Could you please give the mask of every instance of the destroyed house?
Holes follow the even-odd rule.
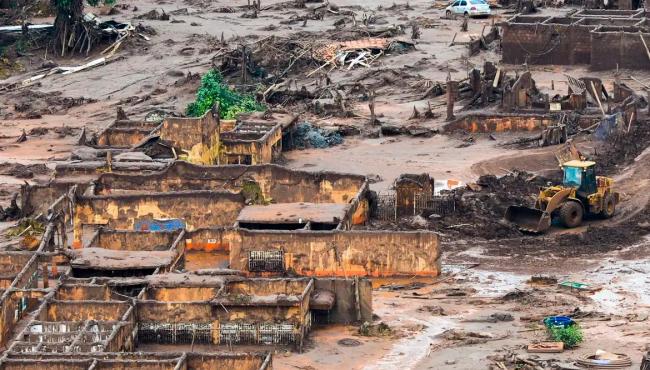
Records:
[[[276,165],[244,166],[235,165],[214,167],[193,165],[185,162],[176,162],[163,171],[144,175],[104,174],[76,201],[75,224],[75,234],[81,236],[84,225],[101,225],[116,229],[135,229],[137,225],[161,219],[178,219],[180,225],[190,230],[200,228],[220,226],[224,227],[233,226],[240,220],[251,228],[271,229],[275,228],[292,229],[307,227],[309,219],[320,212],[330,214],[328,219],[317,218],[313,224],[315,228],[348,228],[354,222],[363,222],[366,208],[364,195],[367,190],[367,182],[363,176],[328,173],[313,173],[289,170]],[[291,210],[302,210],[305,219],[288,220],[276,214],[280,208]]]
[[[125,119],[118,119],[100,132],[89,142],[90,146],[98,150],[103,157],[121,155],[125,157],[127,152],[140,152],[151,160],[167,159],[180,157],[193,163],[209,165],[216,164],[238,164],[249,165],[271,163],[277,160],[281,154],[283,135],[291,131],[298,117],[286,114],[243,114],[234,122],[220,120],[216,106],[201,117],[193,118],[166,117],[161,121],[137,121]],[[114,161],[107,157],[107,165],[117,164],[122,161],[119,157]],[[132,161],[141,158],[131,153]]]
[[[325,172],[315,173],[291,170],[275,165],[241,166],[200,166],[178,161],[163,170],[139,175],[124,173],[104,173],[82,191],[68,192],[60,199],[72,207],[73,245],[77,250],[70,256],[73,276],[108,276],[141,276],[157,271],[170,271],[183,267],[191,271],[203,268],[230,268],[240,270],[250,275],[265,276],[292,273],[307,276],[358,276],[439,275],[440,259],[437,235],[428,231],[406,232],[356,230],[356,226],[365,224],[368,217],[367,179],[362,176]],[[156,241],[162,234],[151,233],[153,240],[145,242],[146,236],[140,237],[136,231],[185,232],[176,240]],[[114,228],[116,237],[131,239],[127,241],[104,243]],[[32,192],[32,198],[42,193],[48,199],[54,198],[49,192]],[[109,257],[112,263],[101,263]],[[149,247],[134,247],[146,243]],[[27,203],[37,203],[36,198]]]
[[[267,117],[261,114],[249,114],[239,116],[233,127],[228,130],[222,129],[222,143],[223,147],[220,159],[220,164],[246,164],[250,165],[270,163],[276,162],[283,150],[283,138],[289,135],[297,120],[297,116],[282,114],[277,114]]]
[[[589,64],[592,70],[605,70],[618,68],[641,69],[650,69],[650,64],[645,46],[650,38],[650,32],[644,10],[590,10],[584,9],[568,17],[515,15],[502,24],[503,34],[502,46],[504,63],[513,64],[547,64],[564,65]]]

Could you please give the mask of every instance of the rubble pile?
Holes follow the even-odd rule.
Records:
[[[336,131],[332,131],[317,127],[308,122],[298,123],[292,136],[293,138],[293,146],[298,149],[315,148],[325,148],[343,143],[342,135]]]
[[[242,63],[246,66],[246,78],[251,78],[258,81],[273,84],[281,81],[289,72],[300,73],[319,66],[318,61],[312,56],[310,51],[314,48],[316,35],[305,32],[301,32],[288,37],[273,36],[245,45],[233,45],[222,48],[212,58],[213,67],[220,72],[226,78],[242,78]]]
[[[429,220],[428,228],[439,230],[446,234],[451,234],[489,239],[517,236],[522,234],[516,227],[505,221],[503,217],[508,206],[515,204],[532,205],[540,187],[544,186],[550,180],[539,176],[522,171],[516,171],[504,176],[485,175],[480,177],[476,184],[471,184],[466,187],[451,190],[448,194],[454,197],[456,210],[453,214],[442,217],[435,214],[426,215]]]
[[[650,141],[650,126],[647,122],[639,122],[632,124],[629,130],[625,129],[620,129],[610,135],[604,143],[597,149],[597,153],[595,157],[599,172],[604,174],[611,173],[616,173],[625,166],[632,162],[647,148]]]

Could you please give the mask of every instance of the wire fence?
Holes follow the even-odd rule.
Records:
[[[442,216],[453,214],[456,210],[455,200],[453,196],[444,196],[421,193],[413,194],[411,199],[407,202],[402,201],[398,202],[397,195],[393,192],[388,193],[382,193],[378,195],[377,208],[375,214],[376,218],[383,221],[394,221],[401,217],[413,216],[425,213],[430,214],[436,214]]]

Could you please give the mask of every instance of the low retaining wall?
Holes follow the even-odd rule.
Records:
[[[445,125],[444,128],[445,132],[465,131],[473,133],[483,133],[513,131],[515,132],[538,131],[557,123],[557,118],[550,114],[496,114],[470,114],[460,117],[456,120]],[[584,115],[580,117],[579,126],[585,128],[597,123],[602,118],[599,116]]]

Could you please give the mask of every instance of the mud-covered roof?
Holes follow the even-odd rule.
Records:
[[[147,269],[170,265],[176,254],[172,251],[122,251],[99,248],[83,248],[74,251],[74,258],[71,262],[71,267],[82,268],[88,268],[108,270]]]
[[[348,204],[326,203],[309,203],[302,202],[298,203],[284,203],[265,205],[253,205],[244,207],[237,218],[237,222],[254,223],[305,223],[309,221],[321,223],[337,223],[344,218],[346,213],[350,206]]]

